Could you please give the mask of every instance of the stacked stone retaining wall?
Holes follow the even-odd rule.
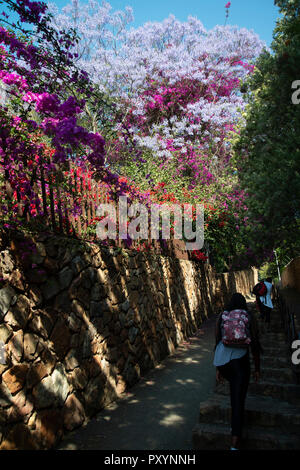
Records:
[[[247,294],[257,281],[257,271],[253,270],[218,275],[208,266],[190,261],[130,251],[122,251],[44,234],[26,239],[21,235],[12,237],[3,236],[0,240],[0,335],[0,369],[0,449],[47,449],[55,447],[64,434],[80,426],[123,393],[176,348],[182,341],[196,331],[208,314],[219,312],[232,293],[237,291]]]

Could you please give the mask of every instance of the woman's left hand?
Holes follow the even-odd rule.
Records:
[[[254,377],[255,383],[258,383],[260,378],[260,372],[256,371],[254,373]]]
[[[222,384],[224,383],[224,379],[219,370],[217,368],[216,373],[216,379],[217,383],[221,383]]]

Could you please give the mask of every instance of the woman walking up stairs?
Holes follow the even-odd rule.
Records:
[[[300,385],[297,385],[291,367],[291,357],[281,323],[280,313],[276,305],[272,312],[271,325],[261,336],[261,343],[263,351],[261,359],[261,376],[258,382],[250,380],[247,396],[245,402],[244,422],[243,431],[240,442],[240,449],[281,449],[290,450],[300,449],[300,436],[299,432],[300,418]],[[231,423],[232,418],[229,386],[226,382],[216,384],[215,392],[209,400],[200,404],[199,421],[193,431],[193,445],[195,449],[228,449],[232,448]],[[254,303],[248,307],[254,311]],[[260,320],[258,325],[262,326],[264,320]]]

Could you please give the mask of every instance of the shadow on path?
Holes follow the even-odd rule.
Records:
[[[215,381],[215,369],[213,365],[213,360],[215,317],[204,321],[197,333],[179,346],[173,355],[163,360],[161,364],[145,376],[120,399],[103,410],[85,426],[69,434],[59,445],[58,450],[192,450],[191,431],[198,418],[199,406],[200,402],[207,399],[214,389]]]

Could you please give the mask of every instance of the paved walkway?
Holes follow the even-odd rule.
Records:
[[[102,411],[85,426],[67,435],[57,449],[78,450],[192,450],[192,430],[198,420],[200,402],[206,400],[214,390],[215,382],[215,369],[213,365],[213,354],[215,327],[215,317],[205,321],[198,332],[179,347],[173,355],[168,357],[156,368],[150,372],[122,398]]]

